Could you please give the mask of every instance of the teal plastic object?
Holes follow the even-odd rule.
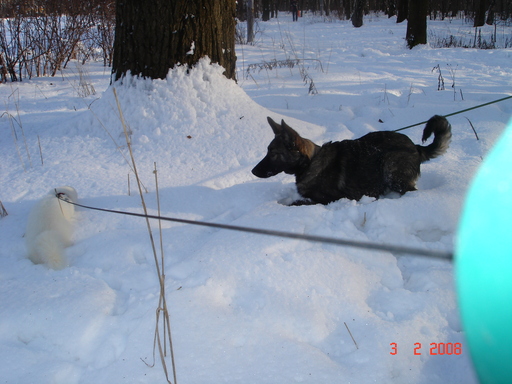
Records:
[[[466,334],[465,352],[469,351],[481,384],[512,384],[512,120],[499,140],[483,163],[474,179],[466,200],[460,224],[455,256],[455,274],[463,328]]]

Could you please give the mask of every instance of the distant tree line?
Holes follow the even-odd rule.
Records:
[[[102,58],[105,65],[111,65],[113,54],[113,45],[115,21],[115,1],[109,0],[0,0],[0,80],[21,81],[24,77],[43,76],[54,76],[60,69],[65,67],[72,58],[84,62],[93,58]]]
[[[112,66],[114,58],[114,43],[116,20],[116,0],[0,0],[0,81],[21,81],[24,77],[43,76],[53,76],[73,59],[82,61],[102,59],[106,66]],[[297,0],[299,11],[343,19],[351,19],[354,26],[362,26],[363,15],[372,12],[381,12],[391,17],[396,15],[398,23],[408,19],[407,39],[409,47],[426,42],[426,18],[441,19],[448,17],[466,18],[474,21],[475,27],[494,23],[498,20],[508,20],[512,18],[512,0]],[[226,76],[233,77],[235,60],[234,56],[223,61],[226,52],[232,54],[233,48],[221,45],[231,40],[231,25],[227,20],[233,20],[234,5],[225,11],[212,0],[203,0],[208,7],[194,0],[160,0],[167,1],[176,9],[185,9],[187,14],[212,9],[213,18],[206,15],[200,19],[208,20],[209,31],[201,35],[201,24],[188,23],[185,27],[191,36],[201,36],[202,45],[194,44],[195,48],[183,45],[178,61],[183,62],[183,56],[193,61],[205,54],[203,46],[219,53],[214,60],[229,69]],[[290,10],[290,0],[237,0],[236,16],[241,22],[247,19],[247,5],[251,4],[254,16],[264,21]],[[151,23],[162,23],[162,15],[151,16]],[[215,34],[214,38],[207,45],[205,34]],[[140,2],[139,6],[144,10],[149,7],[148,3]],[[221,29],[225,35],[214,33]],[[201,7],[199,11],[194,8],[197,4]]]
[[[426,3],[427,15],[432,19],[443,19],[447,17],[463,17],[473,19],[476,26],[481,26],[485,23],[492,24],[495,18],[505,20],[512,18],[512,1],[508,0],[297,0],[299,8],[302,12],[310,12],[350,20],[359,7],[362,7],[364,13],[377,12],[382,12],[390,17],[397,16],[397,22],[401,22],[407,19],[409,1],[417,3]],[[290,0],[254,0],[254,11],[258,17],[265,21],[281,12],[288,12],[290,8]],[[238,1],[238,18],[245,21],[247,12],[246,1]]]
[[[54,14],[65,15],[88,14],[100,8],[104,5],[112,4],[112,1],[90,0],[83,1],[77,0],[0,0],[0,14],[2,18],[8,17],[27,16],[56,15]]]

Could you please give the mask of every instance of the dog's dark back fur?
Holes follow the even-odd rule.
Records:
[[[343,198],[359,200],[363,195],[377,197],[392,190],[401,194],[416,190],[415,183],[420,174],[420,164],[445,153],[451,138],[451,126],[444,117],[435,115],[428,121],[423,133],[423,141],[427,140],[434,133],[434,141],[428,146],[415,145],[406,135],[391,131],[373,132],[355,140],[346,140],[339,142],[329,142],[320,147],[309,140],[303,138],[283,121],[279,125],[269,117],[268,121],[274,132],[275,136],[268,148],[268,153],[252,171],[255,176],[265,178],[284,172],[295,175],[298,192],[305,199],[294,202],[295,205],[320,203],[325,204]]]

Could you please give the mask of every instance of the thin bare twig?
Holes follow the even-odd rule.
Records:
[[[37,135],[38,140],[39,152],[40,152],[41,164],[43,167],[44,163],[42,151],[41,142],[40,144],[40,139],[39,135]]]
[[[131,146],[131,142],[117,94],[116,89],[113,88],[120,119],[124,131],[125,137],[138,187],[145,216],[146,216],[146,222],[152,248],[155,264],[160,285],[160,294],[159,305],[156,312],[156,323],[153,352],[154,357],[156,345],[158,348],[159,354],[167,382],[173,384],[170,380],[165,359],[166,353],[166,344],[168,341],[171,354],[171,360],[173,372],[174,383],[177,384],[176,372],[172,342],[170,324],[170,320],[165,293],[164,257],[162,252],[161,266],[159,262],[156,249],[148,214],[140,180]],[[162,313],[164,318],[163,322],[164,332],[164,347],[162,347],[162,341],[160,335],[159,318]]]
[[[344,322],[345,326],[347,329],[347,330],[349,333],[357,349],[359,349],[357,344],[347,324],[345,323],[347,322]]]
[[[1,201],[0,202],[0,217],[2,218],[8,215],[7,211],[6,210]]]
[[[465,117],[468,121],[475,135],[477,140],[479,140],[478,134],[477,133],[472,123],[469,118]]]

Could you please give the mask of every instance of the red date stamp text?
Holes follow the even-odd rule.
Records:
[[[421,355],[424,353],[430,355],[462,355],[463,351],[462,343],[430,343],[429,347],[424,351],[422,343],[416,342],[418,343],[414,343],[413,354],[416,355]],[[389,353],[392,355],[396,355],[403,350],[399,348],[398,343],[394,342],[390,343],[391,350]],[[407,350],[411,350],[408,347]]]

